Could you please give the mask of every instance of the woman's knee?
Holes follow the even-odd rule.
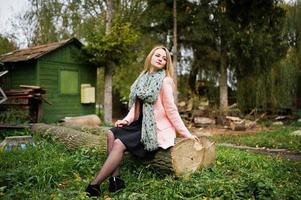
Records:
[[[115,139],[114,135],[112,131],[108,130],[107,135],[107,139],[110,140],[114,140]]]
[[[125,146],[120,139],[115,139],[114,141],[113,148],[117,148],[123,150],[123,151],[127,148]]]

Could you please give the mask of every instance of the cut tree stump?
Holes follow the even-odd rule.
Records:
[[[190,174],[201,168],[207,167],[215,162],[215,144],[211,142],[204,136],[200,137],[200,142],[195,141],[191,139],[177,138],[174,146],[166,150],[160,149],[156,154],[155,158],[151,161],[147,161],[149,164],[163,172],[168,172],[173,174],[177,176],[183,175]],[[32,131],[37,134],[41,134],[43,136],[50,137],[59,142],[65,144],[67,148],[73,150],[82,147],[97,147],[101,149],[104,153],[106,149],[106,139],[105,128],[102,135],[99,128],[97,132],[97,135],[89,133],[76,130],[72,128],[42,124],[34,124],[32,127]],[[89,129],[86,126],[85,130]]]
[[[155,159],[150,162],[153,166],[158,168],[161,170],[170,172],[178,176],[184,175],[186,174],[190,174],[202,168],[207,167],[215,162],[215,144],[211,142],[204,136],[200,137],[200,142],[197,142],[191,139],[183,138],[177,138],[174,146],[166,150],[161,150],[156,154]]]

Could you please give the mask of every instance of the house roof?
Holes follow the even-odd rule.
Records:
[[[42,56],[51,52],[57,49],[73,42],[75,42],[77,45],[82,46],[82,43],[78,40],[76,38],[73,38],[65,40],[59,42],[49,43],[50,44],[41,45],[23,49],[16,50],[2,55],[0,57],[0,61],[4,63],[7,62],[14,62],[25,61],[42,57]]]

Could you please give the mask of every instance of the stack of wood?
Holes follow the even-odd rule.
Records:
[[[179,102],[178,106],[180,114],[185,123],[189,127],[198,127],[196,128],[205,127],[203,128],[221,126],[224,128],[228,128],[235,131],[242,131],[249,130],[255,128],[259,119],[263,117],[262,115],[257,119],[253,121],[241,118],[242,115],[236,104],[234,104],[228,107],[225,113],[221,112],[218,110],[213,110],[209,108],[209,105],[205,98],[205,100],[200,99],[194,100],[196,99],[192,99],[187,102]],[[247,115],[251,115],[254,111],[253,111]]]
[[[1,104],[0,105],[0,111],[5,111],[9,109],[20,110],[28,112],[28,116],[30,117],[30,121],[33,122],[39,122],[42,116],[42,101],[44,100],[48,103],[43,96],[46,92],[45,90],[38,86],[37,86],[20,85],[21,89],[9,89],[4,91],[8,99]]]
[[[235,131],[243,131],[255,128],[256,126],[256,119],[255,121],[245,120],[247,119],[242,119],[238,117],[228,116],[226,116],[226,118],[228,122],[230,129],[234,130]]]
[[[216,122],[214,118],[210,117],[210,112],[208,102],[206,99],[202,100],[197,99],[192,99],[187,103],[183,101],[178,103],[179,112],[182,118],[189,127],[193,126],[196,127],[210,127],[216,124]]]

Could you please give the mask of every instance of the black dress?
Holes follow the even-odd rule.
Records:
[[[110,129],[113,132],[115,139],[120,139],[120,140],[126,147],[129,152],[136,157],[143,159],[153,159],[157,150],[153,151],[148,151],[144,149],[144,144],[140,141],[141,139],[142,117],[143,119],[142,105],[143,103],[140,99],[140,114],[138,119],[130,124],[131,125],[126,125],[122,127],[114,127]]]

